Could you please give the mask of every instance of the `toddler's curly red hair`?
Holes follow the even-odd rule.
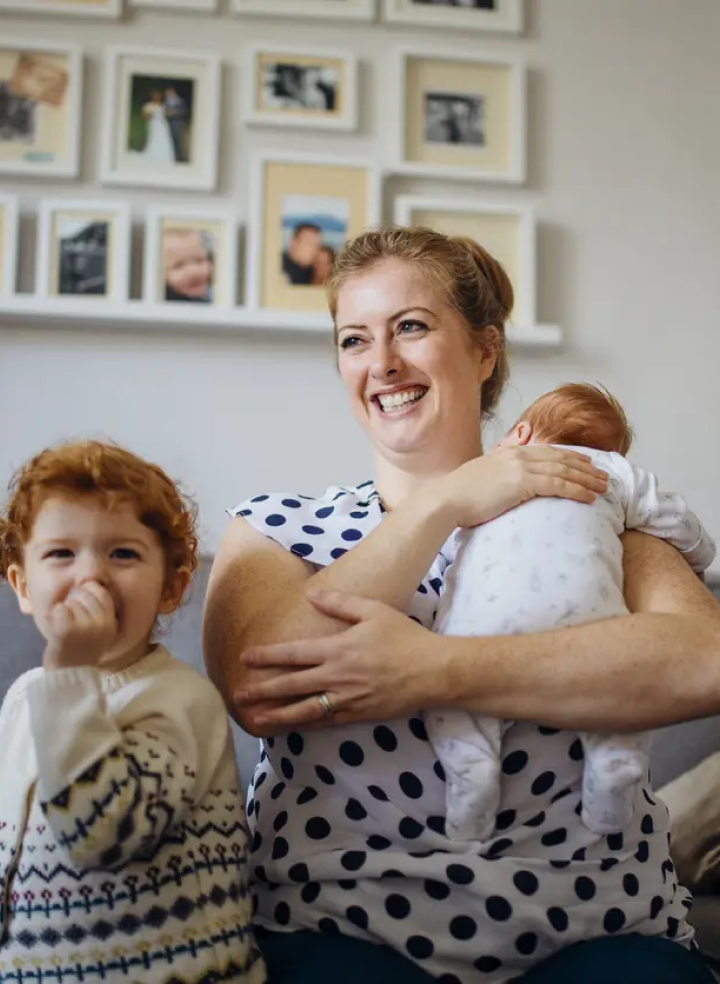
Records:
[[[24,546],[31,537],[34,522],[43,503],[53,496],[70,497],[97,496],[111,509],[118,502],[131,502],[141,524],[157,533],[164,553],[168,578],[181,567],[193,572],[196,568],[198,543],[196,531],[197,509],[160,467],[147,462],[130,452],[113,444],[96,441],[66,442],[44,450],[31,459],[17,471],[9,485],[9,500],[4,514],[0,515],[0,578],[6,578],[11,564],[22,564]]]

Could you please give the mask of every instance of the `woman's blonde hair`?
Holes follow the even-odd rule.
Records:
[[[428,274],[442,290],[448,303],[463,319],[473,342],[495,357],[493,372],[481,387],[482,415],[490,415],[495,407],[509,373],[505,331],[505,323],[513,308],[514,296],[512,285],[502,265],[476,242],[468,237],[452,237],[425,227],[387,226],[366,232],[345,244],[335,259],[327,284],[330,313],[335,320],[339,292],[348,281],[367,272],[385,259],[399,259],[418,267]]]

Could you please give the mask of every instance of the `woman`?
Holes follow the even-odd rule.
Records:
[[[207,666],[239,723],[266,741],[249,803],[261,931],[271,984],[389,982],[571,984],[612,979],[617,984],[710,982],[685,919],[688,900],[668,859],[667,813],[647,788],[635,827],[612,837],[593,836],[580,822],[581,749],[577,731],[642,729],[720,709],[720,617],[713,599],[671,547],[641,534],[625,535],[626,597],[632,616],[557,632],[487,639],[444,639],[429,632],[456,528],[477,525],[535,495],[558,495],[588,502],[605,489],[605,478],[584,457],[542,445],[481,454],[480,415],[491,413],[507,375],[504,324],[514,300],[503,269],[475,243],[422,229],[367,232],[339,253],[328,287],[341,375],[356,416],[374,448],[376,480],[357,489],[332,488],[319,500],[290,496],[258,496],[237,510],[215,562],[207,602],[205,640]],[[491,842],[460,844],[444,837],[445,781],[425,735],[419,708],[452,705],[518,722],[504,740],[502,808]]]
[[[176,163],[170,126],[166,116],[162,92],[158,90],[153,90],[147,103],[143,105],[141,112],[147,123],[147,137],[145,145],[141,153],[146,160],[159,163],[170,164]]]

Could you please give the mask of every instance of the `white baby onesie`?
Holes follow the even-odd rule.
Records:
[[[715,544],[680,495],[660,491],[655,475],[631,464],[619,454],[579,448],[571,448],[590,455],[594,464],[609,474],[608,490],[591,505],[558,498],[538,497],[481,526],[456,532],[456,557],[449,570],[433,628],[437,633],[459,636],[531,633],[628,614],[623,595],[622,550],[619,534],[630,528],[666,539],[684,554],[694,571],[707,570],[715,557]],[[447,833],[452,839],[484,841],[492,835],[500,799],[500,746],[507,723],[462,711],[440,709],[425,712],[427,732],[447,775]],[[592,832],[606,834],[624,829],[632,815],[637,783],[648,774],[649,738],[647,734],[613,735],[583,734],[581,738],[585,754],[581,819]]]

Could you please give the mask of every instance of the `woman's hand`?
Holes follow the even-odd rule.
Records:
[[[455,520],[455,526],[467,528],[482,524],[528,500],[538,496],[554,496],[591,504],[607,487],[607,474],[594,466],[589,456],[572,451],[539,444],[520,447],[501,447],[468,462],[436,481],[435,490],[443,499]]]
[[[258,647],[243,654],[242,661],[255,668],[273,668],[286,671],[270,679],[252,684],[235,694],[235,701],[252,720],[252,726],[265,732],[274,729],[278,732],[301,726],[343,724],[361,721],[397,719],[416,713],[428,700],[430,694],[442,695],[443,655],[436,636],[406,616],[382,603],[338,592],[308,592],[307,597],[319,611],[347,622],[350,627],[332,636]],[[332,712],[329,716],[320,699],[321,694],[326,697]],[[292,702],[269,709],[265,701]],[[264,705],[253,715],[252,704]]]

